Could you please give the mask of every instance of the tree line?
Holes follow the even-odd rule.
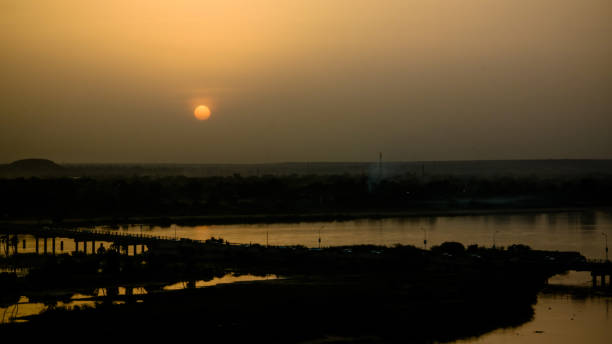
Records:
[[[30,178],[0,179],[0,216],[5,219],[24,218],[51,218],[55,219],[106,216],[172,216],[246,214],[290,214],[365,211],[404,211],[416,209],[448,209],[506,207],[537,207],[604,206],[612,204],[612,175],[567,178],[507,177],[436,177],[424,178],[409,174],[379,180],[366,175],[337,175],[243,176],[237,175],[226,177],[205,177],[201,178],[179,177],[63,178]]]

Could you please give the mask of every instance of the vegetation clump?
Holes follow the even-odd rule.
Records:
[[[85,178],[30,178],[0,179],[0,208],[3,219],[52,219],[58,221],[77,218],[87,219],[104,217],[114,219],[143,216],[162,219],[170,217],[207,216],[209,220],[233,218],[240,222],[283,217],[294,219],[309,215],[320,215],[333,218],[354,213],[375,213],[441,210],[603,206],[612,204],[612,178],[606,175],[598,176],[539,179],[535,177],[442,177],[420,178],[409,173],[375,181],[366,175],[317,175],[204,177],[200,178],[177,177]]]

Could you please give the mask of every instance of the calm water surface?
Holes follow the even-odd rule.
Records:
[[[459,341],[456,343],[490,343],[494,344],[511,343],[562,343],[578,343],[603,344],[612,342],[612,297],[599,297],[577,298],[570,295],[546,295],[542,294],[538,296],[538,301],[534,308],[535,312],[534,320],[516,328],[496,330],[477,338]]]
[[[612,213],[600,211],[582,212],[542,213],[506,215],[453,216],[398,218],[374,220],[361,220],[334,222],[271,224],[180,226],[174,225],[167,227],[134,225],[121,227],[119,231],[164,236],[205,240],[211,237],[220,237],[232,243],[254,243],[276,245],[304,245],[308,247],[318,247],[319,232],[322,246],[354,245],[361,244],[392,245],[397,243],[422,247],[426,237],[428,247],[448,241],[457,241],[465,245],[476,244],[484,246],[506,246],[514,244],[526,244],[535,249],[552,250],[577,251],[592,259],[605,259],[605,233],[612,239]]]
[[[612,297],[605,296],[576,297],[568,294],[562,295],[539,294],[538,302],[534,307],[535,314],[533,320],[515,328],[496,330],[478,337],[455,342],[460,344],[475,343],[489,343],[493,344],[514,343],[551,343],[559,344],[580,343],[599,344],[610,343],[612,339]]]
[[[476,338],[457,341],[456,344],[480,344],[489,343],[494,344],[517,343],[558,343],[562,344],[579,343],[599,344],[610,343],[612,339],[612,296],[594,295],[580,296],[569,293],[549,293],[543,292],[538,295],[537,303],[534,307],[534,316],[533,320],[517,327],[496,330]],[[579,272],[571,271],[564,275],[557,275],[549,280],[550,285],[561,285],[575,287],[589,288],[591,284],[591,277],[589,272]]]

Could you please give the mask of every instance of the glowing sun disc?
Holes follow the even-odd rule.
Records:
[[[206,120],[210,117],[211,113],[210,109],[205,105],[200,105],[196,107],[194,111],[194,116],[199,120]]]

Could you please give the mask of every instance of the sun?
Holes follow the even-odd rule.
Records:
[[[199,120],[206,120],[210,118],[211,112],[209,108],[205,105],[200,105],[195,108],[194,113],[195,118]]]

